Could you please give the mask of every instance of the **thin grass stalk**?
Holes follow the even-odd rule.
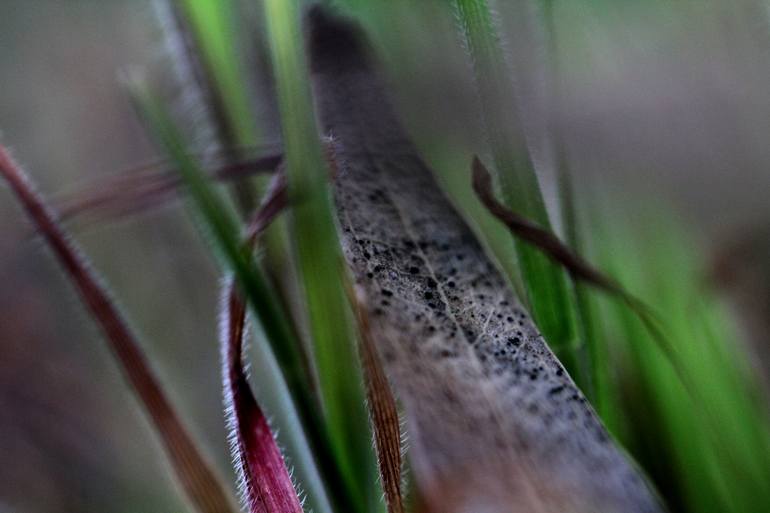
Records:
[[[233,0],[163,0],[171,3],[179,32],[185,43],[185,55],[179,58],[186,58],[203,99],[204,107],[211,115],[212,127],[216,142],[221,148],[232,150],[252,145],[263,136],[251,101],[253,92],[242,68],[241,52],[238,47],[241,25],[237,16],[241,7]],[[287,283],[285,258],[287,239],[280,219],[264,238],[264,269],[269,280],[278,286],[280,299],[288,311],[291,284]],[[256,207],[256,195],[251,181],[245,180],[230,187],[230,191],[239,208],[239,213],[244,220]],[[262,192],[263,181],[256,181],[256,190]],[[231,159],[232,163],[237,156],[236,152]]]
[[[581,361],[586,377],[585,381],[586,393],[603,419],[608,412],[609,402],[606,396],[610,389],[608,379],[609,361],[607,353],[608,349],[604,344],[600,333],[596,326],[598,314],[595,307],[590,287],[579,280],[574,280],[575,305],[580,321],[578,326],[581,331],[585,351],[580,351]],[[562,220],[568,246],[577,254],[586,255],[586,249],[579,230],[575,199],[576,192],[573,186],[570,171],[564,166],[560,165],[557,171]]]
[[[6,149],[0,146],[0,172],[5,178],[75,286],[94,319],[100,326],[118,363],[154,425],[175,473],[191,504],[202,513],[228,513],[235,509],[217,474],[187,431],[178,414],[168,399],[160,382],[154,373],[136,337],[100,279],[85,259],[82,252],[57,223],[57,217],[35,191],[30,181],[12,159]]]
[[[198,123],[198,131],[205,130],[205,143],[220,148],[236,148],[256,143],[257,132],[250,106],[246,83],[238,66],[237,31],[234,21],[235,5],[229,0],[214,2],[207,0],[158,0],[163,8],[168,10],[170,22],[166,27],[172,47],[175,67],[184,73],[178,77],[180,87],[193,92],[197,102],[193,107],[205,113],[204,123]],[[231,192],[238,205],[240,214],[245,218],[256,206],[255,193],[247,182],[231,186]]]
[[[62,220],[89,218],[100,221],[128,215],[145,209],[166,205],[175,199],[183,185],[179,172],[172,169],[154,170],[162,164],[156,163],[124,172],[114,177],[99,181],[57,203]],[[283,158],[280,153],[271,153],[256,158],[233,161],[228,159],[220,166],[214,166],[208,175],[211,180],[230,183],[262,174],[269,174],[274,172]]]
[[[183,11],[185,20],[193,31],[195,47],[193,59],[200,55],[199,61],[203,69],[199,71],[199,79],[207,94],[208,100],[217,120],[218,130],[223,143],[239,146],[253,145],[259,139],[249,96],[248,83],[239,65],[237,44],[238,40],[238,25],[236,21],[237,8],[233,0],[171,0]]]
[[[616,392],[613,388],[611,372],[611,356],[607,338],[600,328],[602,318],[597,299],[588,284],[576,280],[574,284],[577,310],[581,321],[580,325],[585,336],[587,373],[592,393],[592,403],[600,416],[611,431],[615,430],[617,417]],[[575,204],[577,193],[573,185],[570,172],[559,172],[559,188],[567,240],[571,248],[579,254],[588,255],[587,242],[581,229],[581,224]]]

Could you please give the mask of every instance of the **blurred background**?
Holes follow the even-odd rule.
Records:
[[[717,288],[741,336],[729,342],[748,349],[757,379],[766,379],[770,348],[770,12],[764,0],[707,0],[670,3],[662,0],[551,1],[553,39],[547,40],[536,2],[499,2],[500,27],[516,78],[522,120],[551,211],[559,211],[549,130],[558,127],[575,184],[601,192],[604,211],[646,224],[637,241],[641,247],[655,246],[670,222],[680,225],[694,254],[695,275],[704,288]],[[62,274],[39,244],[6,187],[0,191],[0,511],[179,511],[184,508],[155,439],[103,343]],[[6,0],[0,8],[0,135],[47,195],[56,198],[157,157],[120,85],[117,72],[133,65],[161,73],[170,64],[155,6],[150,0]],[[184,210],[175,205],[119,220],[68,224],[141,333],[156,368],[194,431],[227,477],[232,475],[222,416],[216,324],[218,272]],[[483,139],[467,61],[445,1],[372,1],[346,2],[370,30],[404,122],[447,189],[461,204],[468,195],[470,155],[483,151]],[[244,73],[263,94],[251,106],[266,141],[277,141],[278,131],[260,50],[260,4],[251,0],[240,4]],[[549,101],[548,68],[542,63],[555,40],[562,86],[559,104]]]

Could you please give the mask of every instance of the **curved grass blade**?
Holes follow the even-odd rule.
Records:
[[[221,337],[224,390],[234,460],[238,470],[241,493],[251,513],[301,513],[303,510],[282,456],[268,423],[251,390],[242,362],[243,341],[245,336],[246,305],[239,297],[233,279],[227,279],[222,314],[223,327]]]
[[[422,493],[441,513],[466,511],[511,512],[511,504],[524,504],[526,511],[658,512],[662,510],[648,484],[625,454],[611,440],[590,406],[571,380],[472,233],[441,191],[396,117],[358,27],[317,7],[310,25],[310,52],[317,107],[325,134],[334,134],[340,169],[334,187],[344,253],[358,285],[364,289],[372,336],[397,394],[405,408],[414,474]]]
[[[177,477],[189,500],[198,511],[206,513],[223,513],[234,511],[229,495],[222,486],[218,477],[189,434],[163,391],[162,386],[153,372],[135,336],[96,275],[80,251],[60,227],[54,214],[36,192],[28,179],[14,162],[6,149],[0,146],[0,172],[5,178],[74,284],[93,317],[99,324],[118,362],[154,425]]]
[[[280,213],[286,209],[288,202],[286,179],[283,166],[279,166],[277,172],[268,186],[261,204],[259,208],[249,223],[245,235],[247,247],[253,248],[257,241]],[[312,462],[312,455],[293,453],[298,459],[295,464],[304,464],[300,471],[300,475],[305,478],[302,482],[308,493],[307,497],[311,503],[308,508],[315,506],[317,511],[331,511],[325,490],[319,489],[321,486],[315,466]],[[231,312],[241,310],[232,319],[231,323],[244,323],[245,309],[242,303],[242,299],[233,285],[232,278],[225,281],[225,297],[229,297]],[[246,487],[247,479],[245,473],[248,469],[241,466],[244,460],[238,455],[235,460],[243,470],[241,482],[245,485],[240,488],[244,493],[250,489]],[[248,504],[256,498],[253,493],[245,497]],[[247,388],[244,392],[253,397],[251,389]],[[293,440],[294,449],[297,450],[298,440]],[[250,480],[259,480],[259,477],[252,476]],[[233,446],[233,451],[238,450],[237,444]],[[304,361],[305,365],[309,367],[309,361]],[[225,404],[233,404],[228,399]],[[288,494],[288,488],[286,488],[284,495]],[[283,411],[284,416],[290,412]],[[238,438],[232,438],[236,443]]]

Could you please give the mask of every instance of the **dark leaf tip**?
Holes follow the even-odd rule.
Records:
[[[353,20],[339,15],[331,8],[318,4],[314,4],[307,11],[305,18],[305,28],[312,72],[339,72],[352,69],[365,69],[369,67],[370,52],[368,41],[361,27]]]

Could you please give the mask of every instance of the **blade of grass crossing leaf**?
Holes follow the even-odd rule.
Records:
[[[206,181],[202,171],[186,152],[176,129],[160,105],[145,92],[137,91],[136,98],[151,128],[165,147],[181,172],[196,207],[225,266],[233,272],[249,302],[281,369],[285,381],[302,423],[325,483],[331,495],[345,504],[347,483],[344,479],[336,456],[327,424],[322,419],[310,379],[305,370],[297,341],[293,338],[285,315],[258,266],[254,265],[248,247],[240,243],[234,216]]]
[[[228,494],[223,488],[217,476],[188,433],[165,394],[137,340],[107,291],[80,251],[58,224],[54,215],[35,191],[32,185],[4,148],[0,146],[0,171],[4,176],[60,263],[66,270],[92,315],[100,325],[118,362],[154,424],[176,474],[190,501],[198,511],[208,513],[222,513],[234,510]]]
[[[373,460],[359,371],[357,367],[342,279],[342,264],[327,184],[328,173],[314,119],[300,27],[299,2],[284,0],[266,0],[264,9],[279,100],[289,191],[292,203],[291,220],[294,246],[309,315],[310,327],[326,417],[332,438],[336,457],[343,470],[346,497],[345,511],[370,511],[376,497]]]
[[[453,0],[460,27],[470,53],[482,115],[504,198],[510,208],[548,229],[550,224],[538,183],[515,113],[514,92],[507,64],[501,48],[493,18],[486,0]],[[581,374],[577,356],[579,341],[578,319],[569,283],[564,271],[535,249],[517,241],[516,246],[522,276],[528,295],[527,299],[539,327],[555,352],[580,385],[586,381]]]
[[[576,278],[591,284],[609,293],[620,297],[626,303],[632,306],[636,305],[638,309],[646,309],[645,305],[633,297],[621,286],[612,279],[590,264],[560,241],[558,237],[549,230],[507,208],[496,199],[492,190],[491,176],[479,159],[475,157],[472,164],[473,170],[472,182],[473,188],[481,202],[488,208],[490,212],[508,227],[512,233],[523,241],[533,246],[561,266]],[[641,317],[645,313],[635,309]]]
[[[561,218],[567,243],[578,254],[585,254],[585,249],[579,229],[575,193],[573,186],[570,165],[567,156],[567,142],[556,115],[563,109],[564,89],[556,28],[554,0],[541,0],[543,24],[547,50],[546,73],[546,87],[548,92],[549,108],[547,115],[548,136],[550,140],[558,182]],[[597,312],[587,285],[576,280],[574,284],[575,292],[575,303],[579,321],[578,326],[586,349],[580,353],[580,362],[586,375],[587,392],[599,414],[607,422],[609,402],[606,396],[609,389],[607,382],[608,363],[607,348],[602,345],[601,335],[595,324]]]
[[[588,286],[579,280],[575,280],[575,303],[580,321],[579,326],[584,336],[586,351],[582,362],[586,368],[586,380],[592,401],[599,415],[610,425],[608,421],[611,404],[608,394],[610,393],[608,348],[601,332],[597,329],[598,317],[597,306]],[[577,254],[581,255],[586,254],[586,248],[581,234],[576,206],[576,195],[570,173],[564,163],[559,165],[558,173],[560,202],[563,225],[565,229],[566,239],[571,249]]]

